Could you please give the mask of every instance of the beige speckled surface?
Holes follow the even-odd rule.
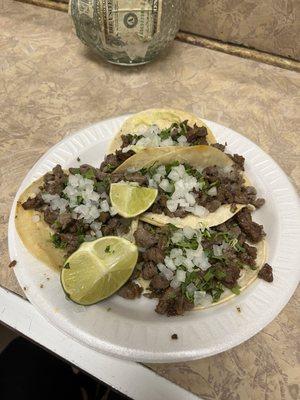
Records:
[[[191,110],[202,116],[235,129],[256,142],[276,160],[299,188],[300,178],[299,154],[300,102],[299,95],[300,75],[294,72],[177,42],[164,57],[147,66],[127,69],[106,64],[90,53],[76,38],[72,31],[71,22],[66,14],[21,3],[6,1],[0,12],[0,43],[2,50],[0,62],[0,216],[1,220],[0,243],[0,283],[16,292],[22,293],[16,282],[12,270],[8,269],[7,238],[7,224],[10,207],[17,188],[28,170],[45,151],[63,137],[87,125],[108,117],[151,107],[169,106]],[[235,349],[214,357],[188,363],[157,365],[150,366],[156,371],[206,399],[231,400],[265,399],[270,400],[299,398],[299,336],[300,295],[299,290],[291,302],[276,319],[258,335]]]
[[[236,0],[183,0],[184,10],[183,19],[181,25],[181,29],[185,31],[199,34],[203,36],[220,40],[226,42],[240,44],[263,51],[300,60],[300,20],[299,16],[300,12],[300,0]]]

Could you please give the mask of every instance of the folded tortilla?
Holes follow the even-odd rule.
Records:
[[[40,178],[31,184],[21,195],[17,203],[15,218],[15,225],[20,238],[27,249],[33,256],[49,267],[58,270],[62,267],[66,259],[66,253],[64,249],[55,248],[51,240],[51,236],[55,233],[45,221],[41,212],[33,210],[25,210],[22,205],[29,197],[32,198],[40,191],[39,188],[43,183],[43,178]],[[138,221],[132,221],[130,231],[122,237],[132,241],[134,240],[133,234],[137,228]]]
[[[123,172],[129,169],[133,169],[138,170],[156,165],[165,165],[177,161],[181,164],[186,163],[196,168],[205,168],[211,166],[225,167],[234,165],[234,161],[221,151],[213,147],[204,145],[199,145],[190,147],[174,147],[146,148],[129,158],[114,171],[114,173]],[[206,216],[200,217],[190,214],[183,218],[170,217],[164,214],[159,214],[147,212],[142,215],[140,219],[153,225],[162,226],[171,223],[180,229],[187,225],[195,229],[200,229],[204,227],[210,227],[218,225],[226,221],[238,212],[244,207],[254,208],[253,206],[244,204],[237,204],[232,212],[230,204],[223,204],[215,212],[207,214]]]
[[[135,114],[127,119],[122,126],[120,130],[112,141],[109,148],[108,152],[112,153],[121,148],[122,142],[121,135],[134,134],[142,132],[152,125],[157,125],[161,130],[169,128],[174,123],[179,123],[188,120],[188,125],[192,126],[196,123],[198,127],[206,127],[208,133],[207,136],[207,140],[210,145],[217,142],[211,131],[205,123],[195,115],[181,110],[171,109],[149,109],[136,114]]]

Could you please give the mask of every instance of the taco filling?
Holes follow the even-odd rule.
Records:
[[[129,133],[121,136],[122,140],[122,144],[121,146],[122,152],[126,152],[136,146],[145,148],[146,147],[184,146],[205,145],[209,144],[207,140],[208,131],[205,126],[198,126],[195,123],[192,127],[186,119],[185,121],[178,123],[174,123],[168,128],[164,129],[160,129],[157,125],[153,124],[145,130],[134,134]]]
[[[132,278],[118,293],[129,300],[140,296],[141,292],[138,284],[134,280],[140,281],[147,291],[144,296],[151,298],[159,298],[155,311],[169,316],[181,315],[185,312],[199,306],[203,308],[229,298],[233,295],[239,294],[257,275],[256,269],[260,269],[263,265],[265,256],[263,227],[252,221],[251,214],[248,209],[243,209],[227,222],[213,228],[198,230],[187,227],[179,229],[172,225],[157,227],[141,222],[134,234],[135,240],[140,252],[139,262]]]
[[[261,207],[264,203],[263,199],[257,198],[257,193],[255,188],[251,186],[245,186],[244,178],[239,165],[234,163],[232,166],[220,167],[214,166],[203,168],[196,168],[186,163],[182,164],[177,161],[163,165],[159,165],[159,162],[149,167],[141,168],[140,170],[128,169],[125,174],[113,174],[120,180],[126,180],[126,174],[130,174],[132,181],[135,177],[135,181],[142,186],[152,187],[158,189],[158,196],[155,202],[148,211],[157,214],[164,214],[170,217],[183,218],[190,214],[199,217],[203,217],[210,213],[215,212],[221,205],[230,204],[233,213],[237,204],[251,204],[257,208]]]
[[[39,211],[43,216],[44,221],[50,226],[53,232],[51,239],[54,247],[64,249],[66,255],[72,254],[85,241],[90,241],[103,236],[113,235],[120,236],[127,235],[130,229],[131,220],[120,217],[110,205],[109,194],[109,183],[108,176],[100,172],[99,170],[88,165],[83,165],[78,168],[70,168],[68,174],[62,170],[61,166],[57,165],[52,171],[44,175],[42,184],[38,192],[35,197],[29,197],[22,205],[23,209]]]

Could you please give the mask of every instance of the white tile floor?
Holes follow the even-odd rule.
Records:
[[[0,354],[4,348],[16,337],[17,337],[17,334],[9,329],[5,326],[1,324],[0,325]]]

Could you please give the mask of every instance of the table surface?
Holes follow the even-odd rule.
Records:
[[[152,107],[171,107],[189,110],[203,117],[232,128],[254,141],[275,159],[299,189],[300,179],[299,146],[300,110],[299,90],[300,86],[300,75],[294,72],[177,42],[162,56],[151,64],[141,67],[122,68],[105,63],[83,46],[75,36],[69,16],[63,13],[7,0],[0,9],[0,42],[2,53],[0,60],[1,79],[0,90],[1,145],[0,150],[0,216],[1,220],[0,243],[1,255],[0,284],[14,292],[23,294],[14,277],[13,270],[8,268],[7,233],[8,216],[14,195],[25,174],[43,153],[66,135],[102,119]],[[300,292],[299,287],[291,301],[278,317],[260,333],[245,343],[229,351],[203,360],[174,364],[147,365],[153,370],[193,393],[206,399],[297,399],[299,395],[299,355],[296,351],[300,336]]]

